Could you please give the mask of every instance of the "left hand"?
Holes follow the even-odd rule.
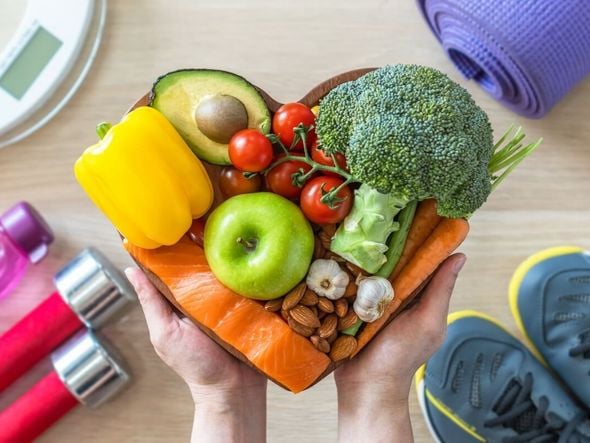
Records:
[[[221,392],[239,392],[245,389],[265,391],[267,382],[265,377],[234,357],[218,345],[187,318],[180,318],[172,309],[170,305],[139,269],[128,268],[126,274],[136,291],[146,319],[151,341],[158,356],[186,382],[194,398],[204,395],[208,396]]]

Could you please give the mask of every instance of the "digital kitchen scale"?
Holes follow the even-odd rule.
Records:
[[[61,110],[79,88],[88,73],[95,58],[101,40],[106,19],[106,0],[29,0],[22,20],[15,34],[0,54],[0,149],[23,139],[43,126]]]

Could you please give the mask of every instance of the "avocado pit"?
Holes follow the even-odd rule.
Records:
[[[227,144],[235,133],[248,127],[248,114],[246,108],[242,102],[233,96],[220,94],[206,96],[198,105],[195,111],[195,120],[200,131],[208,138],[218,143]]]

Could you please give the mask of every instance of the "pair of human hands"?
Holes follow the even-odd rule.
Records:
[[[338,394],[339,422],[339,441],[411,441],[412,436],[408,408],[408,399],[412,378],[416,371],[441,344],[445,334],[449,302],[457,276],[465,261],[465,255],[457,254],[447,259],[440,267],[416,304],[402,313],[380,333],[357,357],[338,368],[334,373]],[[136,290],[147,322],[151,341],[159,357],[185,381],[189,388],[196,406],[193,441],[264,441],[266,421],[266,378],[232,356],[214,342],[187,318],[180,318],[140,270],[129,268],[125,273]]]

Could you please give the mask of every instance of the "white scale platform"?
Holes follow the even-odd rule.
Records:
[[[106,20],[106,0],[29,0],[26,6],[24,16],[16,32],[0,52],[0,148],[18,142],[42,127],[63,108],[79,88],[88,73],[97,53]]]

